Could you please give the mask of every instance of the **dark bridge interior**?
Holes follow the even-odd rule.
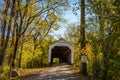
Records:
[[[52,49],[51,54],[51,63],[53,63],[53,59],[56,58],[58,58],[60,63],[62,63],[62,62],[70,64],[71,62],[71,51],[68,47],[64,46],[56,46]]]

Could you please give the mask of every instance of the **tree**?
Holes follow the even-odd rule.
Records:
[[[4,66],[4,59],[5,59],[6,51],[8,45],[9,37],[10,37],[11,26],[12,26],[11,23],[12,23],[12,17],[14,16],[14,8],[15,8],[15,3],[16,3],[16,0],[13,0],[11,3],[10,1],[5,1],[6,2],[6,6],[4,12],[3,12],[3,19],[2,20],[3,20],[2,28],[1,31],[2,31],[2,38],[1,38],[1,48],[0,48],[0,69],[1,71],[0,72],[3,70],[3,66]],[[10,16],[8,16],[8,10],[11,7]],[[9,17],[9,19],[7,24],[7,19]],[[5,34],[7,32],[7,35],[5,36]],[[10,6],[11,4],[12,6]],[[8,30],[6,31],[6,29]],[[8,29],[7,28],[8,28]],[[6,38],[5,38],[6,37]]]
[[[95,40],[97,40],[96,44],[98,45],[96,46],[100,46],[98,48],[99,48],[99,53],[102,53],[102,59],[99,65],[100,65],[102,75],[100,76],[102,76],[101,79],[104,80],[108,80],[114,78],[112,77],[110,78],[111,75],[110,75],[109,71],[111,70],[110,67],[110,66],[112,59],[110,56],[111,55],[115,55],[113,56],[117,55],[118,51],[117,53],[115,49],[115,54],[114,51],[113,52],[110,50],[113,50],[116,48],[112,46],[115,45],[113,46],[117,45],[113,43],[116,42],[117,36],[115,39],[116,33],[120,33],[116,30],[118,30],[120,29],[116,26],[119,26],[116,24],[120,24],[116,21],[116,19],[119,20],[119,18],[116,18],[115,20],[115,13],[117,16],[116,10],[118,10],[119,11],[117,6],[115,10],[115,8],[113,4],[116,4],[116,0],[112,1],[113,0],[105,1],[93,1],[95,2],[88,0],[90,2],[91,8],[93,12],[94,15],[95,13],[97,23],[95,24],[99,25],[95,27],[97,27],[98,34],[97,31],[95,34],[100,36]],[[94,44],[95,42],[94,40],[92,44]],[[98,50],[97,48],[95,48],[93,49],[97,49]],[[117,5],[119,5],[118,3]],[[117,25],[114,25],[115,24]]]
[[[80,42],[81,46],[80,45],[81,49],[81,50],[85,48],[86,46],[85,33],[85,0],[81,0],[81,20],[80,33],[80,40],[81,44]],[[86,63],[82,62],[81,63],[81,69],[80,70],[83,75],[86,75],[87,73],[87,67]],[[85,53],[83,53],[81,57],[81,59],[84,55],[85,57]]]

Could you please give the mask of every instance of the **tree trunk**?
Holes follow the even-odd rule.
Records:
[[[81,44],[81,49],[85,47],[85,4],[84,0],[81,0],[81,22],[80,31],[80,35],[81,37],[80,36]]]
[[[85,40],[85,0],[81,0],[81,23],[80,30],[80,34],[81,38],[80,36],[81,45],[81,49],[85,48],[86,45]],[[87,73],[87,64],[82,62],[81,61],[81,65],[80,70],[81,74],[86,75]]]
[[[19,60],[18,67],[21,68],[22,56],[23,47],[23,43],[22,41],[21,52],[20,50]]]
[[[15,62],[17,51],[18,46],[19,38],[17,37],[14,48],[14,50],[12,62],[12,68],[15,68]]]

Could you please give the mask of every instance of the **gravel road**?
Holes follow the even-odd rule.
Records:
[[[75,75],[73,69],[72,71],[72,66],[71,65],[67,65],[67,64],[62,63],[60,64],[55,64],[48,68],[43,68],[45,69],[41,72],[38,72],[37,74],[29,76],[24,77],[23,80],[81,80],[76,76]]]

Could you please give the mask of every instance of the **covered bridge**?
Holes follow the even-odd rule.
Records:
[[[59,60],[59,62],[65,62],[63,63],[73,64],[74,60],[73,62],[74,58],[73,60],[73,47],[65,40],[61,38],[62,39],[60,39],[51,45],[50,44],[49,49],[48,62],[49,64],[53,63],[53,59],[56,58],[60,59]]]

